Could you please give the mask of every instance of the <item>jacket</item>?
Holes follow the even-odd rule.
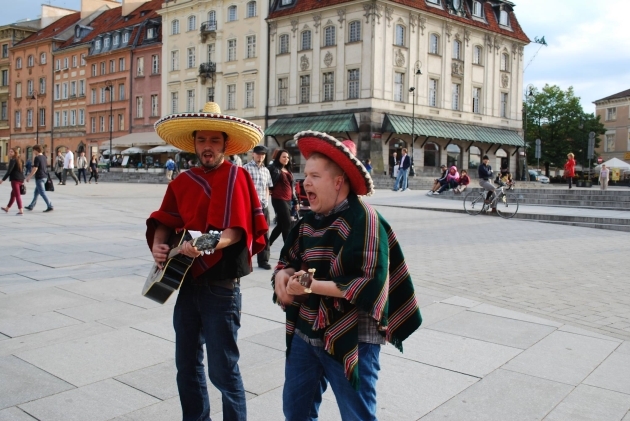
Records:
[[[491,179],[493,173],[492,169],[490,165],[486,165],[482,163],[478,168],[478,172],[479,178],[487,181]]]
[[[408,156],[410,155],[402,155],[400,161],[400,169],[405,170],[409,169],[411,165],[411,158]]]
[[[564,170],[564,176],[567,177],[574,177],[575,175],[575,166],[576,162],[574,159],[570,159],[565,163]]]
[[[77,159],[77,168],[81,169],[85,169],[88,167],[88,163],[87,158],[83,156],[79,156]]]
[[[10,181],[24,181],[25,177],[22,169],[20,169],[15,158],[10,160],[9,165],[7,171],[2,179],[4,182],[8,177]]]

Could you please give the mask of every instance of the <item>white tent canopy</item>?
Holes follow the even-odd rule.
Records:
[[[131,147],[127,149],[126,149],[121,152],[119,152],[123,155],[145,154],[147,153],[147,149],[145,148],[135,147]]]
[[[112,148],[112,152],[115,154],[120,154],[121,152],[121,150],[114,148]],[[109,156],[110,155],[110,151],[111,150],[107,149],[103,151],[102,154],[105,155]]]
[[[146,154],[151,154],[170,153],[177,153],[181,152],[181,149],[176,148],[175,146],[169,145],[164,145],[162,146],[158,146],[148,150]]]
[[[613,158],[597,166],[593,169],[597,172],[601,171],[600,170],[602,165],[606,165],[607,168],[618,168],[624,171],[626,171],[630,170],[630,164],[620,159],[616,158]]]

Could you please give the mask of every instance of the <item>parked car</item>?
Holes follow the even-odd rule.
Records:
[[[551,182],[550,181],[549,177],[542,175],[538,172],[534,170],[529,170],[529,177],[530,181],[538,181],[544,184],[548,184]]]

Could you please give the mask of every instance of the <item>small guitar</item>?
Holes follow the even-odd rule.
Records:
[[[193,239],[188,230],[184,230],[172,236],[170,242],[171,250],[161,270],[155,262],[143,287],[142,295],[143,295],[161,304],[165,303],[174,291],[178,290],[194,260],[195,259],[179,253],[185,242],[191,241],[193,246],[205,254],[212,254],[221,237],[221,232],[213,231]]]

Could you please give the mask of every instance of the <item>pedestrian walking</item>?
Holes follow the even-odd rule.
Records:
[[[78,176],[79,184],[81,181],[81,175],[83,175],[83,181],[85,185],[87,183],[86,176],[86,171],[88,167],[88,161],[86,157],[84,152],[81,152],[79,157],[77,159]]]
[[[312,211],[304,216],[296,229],[291,231],[282,250],[272,281],[275,293],[273,299],[283,307],[286,313],[286,343],[287,349],[283,395],[284,418],[289,421],[317,419],[323,394],[330,382],[343,420],[375,421],[377,411],[376,386],[379,371],[381,346],[389,342],[401,351],[403,341],[420,327],[422,321],[413,285],[402,250],[389,224],[378,212],[358,196],[373,194],[373,180],[355,155],[356,147],[350,139],[342,142],[324,133],[308,131],[296,134],[294,138],[300,151],[306,158],[304,189],[308,194]],[[395,395],[395,389],[387,392]]]
[[[170,183],[172,181],[175,168],[175,163],[173,159],[169,158],[165,164],[167,181]]]
[[[90,162],[89,169],[90,173],[90,177],[88,181],[89,184],[91,184],[91,181],[94,177],[95,181],[95,184],[98,184],[98,166],[97,162],[96,157],[97,156],[93,155]]]
[[[232,164],[225,159],[227,155],[247,152],[261,141],[264,132],[260,127],[246,120],[222,114],[218,104],[209,101],[204,107],[202,112],[174,114],[160,120],[155,124],[156,133],[168,143],[184,151],[197,154],[199,166],[183,173],[169,184],[159,210],[152,213],[147,222],[146,238],[156,263],[160,265],[166,260],[171,248],[168,243],[172,233],[181,228],[206,232],[210,230],[222,231],[221,239],[211,254],[202,254],[188,242],[184,242],[180,252],[194,260],[182,283],[174,309],[173,322],[175,333],[175,362],[177,369],[177,383],[184,420],[209,420],[211,410],[204,372],[204,344],[207,352],[207,368],[210,381],[221,392],[223,420],[246,421],[246,397],[238,364],[239,356],[237,337],[241,316],[240,279],[250,273],[252,256],[265,248],[264,233],[268,230],[252,179],[245,170]]]
[[[253,159],[242,167],[247,170],[252,178],[263,212],[267,225],[270,225],[269,207],[270,201],[270,189],[273,185],[269,170],[265,167],[264,162],[268,149],[264,145],[259,145],[253,148]],[[265,249],[257,254],[258,267],[268,270],[272,268],[269,263],[270,251],[268,234],[266,232],[264,236],[265,242]]]
[[[564,166],[564,175],[567,179],[569,184],[569,189],[573,188],[572,187],[572,179],[575,175],[575,167],[576,163],[574,159],[574,154],[570,152],[567,156],[568,159]]]
[[[373,168],[371,164],[371,158],[370,160],[369,158],[365,160],[365,167],[367,171],[370,175],[372,174],[372,170]]]
[[[406,191],[408,187],[408,174],[411,163],[409,156],[407,154],[407,149],[403,147],[400,160],[399,165],[398,173],[396,177],[394,186],[392,191],[397,191],[400,187],[404,191]]]
[[[42,153],[42,148],[39,144],[32,147],[35,156],[33,160],[33,168],[26,178],[27,184],[34,175],[35,177],[35,188],[32,202],[24,208],[32,212],[36,204],[40,195],[48,207],[43,212],[49,212],[53,211],[53,206],[51,202],[48,198],[45,189],[45,184],[48,177],[47,163],[46,158]]]
[[[290,168],[290,160],[288,151],[283,149],[279,149],[277,159],[268,168],[271,175],[273,186],[271,193],[271,200],[276,216],[276,224],[269,238],[269,244],[272,245],[281,234],[284,242],[292,226],[292,221],[291,212],[293,208],[297,209],[297,198],[295,195],[293,175]]]
[[[603,190],[607,190],[608,184],[610,177],[610,171],[606,166],[605,164],[602,164],[600,171],[599,177],[600,189]]]
[[[397,175],[397,170],[396,166],[398,166],[399,165],[397,157],[397,152],[393,152],[389,159],[389,171],[390,177],[395,179]]]
[[[25,163],[25,175],[26,175],[30,174],[33,166],[33,163],[31,159],[27,159]]]
[[[64,162],[64,158],[60,150],[57,152],[57,156],[55,159],[54,172],[57,177],[59,180],[59,185],[63,184],[63,174]]]
[[[77,185],[79,184],[79,180],[74,173],[74,155],[72,151],[68,150],[64,158],[63,184],[65,186],[68,174],[72,177]]]
[[[15,201],[17,203],[18,209],[17,215],[23,215],[23,205],[21,197],[21,188],[25,179],[24,172],[24,163],[19,154],[18,148],[11,148],[9,151],[9,159],[10,159],[7,171],[0,182],[1,185],[8,178],[11,184],[11,190],[10,199],[8,205],[5,207],[0,208],[7,213]]]

